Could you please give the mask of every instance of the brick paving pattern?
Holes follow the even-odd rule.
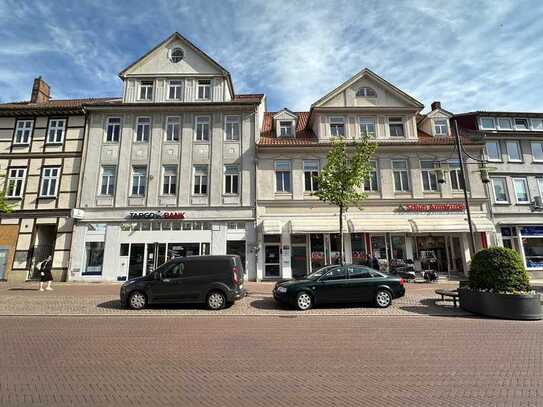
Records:
[[[240,318],[159,316],[135,318],[113,318],[105,317],[0,317],[0,405],[5,406],[221,406],[408,406],[541,406],[543,398],[543,324],[460,317],[344,317],[264,317]]]

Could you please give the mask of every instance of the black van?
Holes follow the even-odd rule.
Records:
[[[121,286],[120,295],[121,304],[132,309],[144,309],[148,304],[169,303],[206,303],[209,309],[218,310],[235,301],[245,296],[245,291],[243,277],[244,272],[240,257],[236,255],[223,255],[221,256],[208,256],[178,257],[162,265],[146,276],[127,281]]]

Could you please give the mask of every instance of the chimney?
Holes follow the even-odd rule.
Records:
[[[441,105],[440,101],[434,101],[431,105],[431,110],[433,111],[439,109],[441,109]]]
[[[31,97],[31,103],[45,103],[49,101],[50,97],[50,87],[46,82],[42,80],[41,76],[34,79]]]

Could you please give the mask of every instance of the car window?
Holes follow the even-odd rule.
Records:
[[[351,266],[350,266],[346,269],[348,269],[349,277],[350,279],[367,278],[372,278],[373,276],[371,272],[368,268],[363,267]]]
[[[345,269],[342,267],[337,267],[327,272],[321,279],[321,280],[325,281],[338,280],[342,280],[346,278]]]
[[[182,276],[183,272],[184,264],[182,263],[178,263],[173,265],[168,269],[162,273],[162,277],[170,279],[175,278],[179,278]]]

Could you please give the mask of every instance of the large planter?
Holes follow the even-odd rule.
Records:
[[[541,304],[541,298],[539,294],[501,294],[475,291],[466,288],[458,290],[459,296],[460,307],[467,311],[478,314],[497,318],[521,320],[538,320],[543,319],[543,312]]]

